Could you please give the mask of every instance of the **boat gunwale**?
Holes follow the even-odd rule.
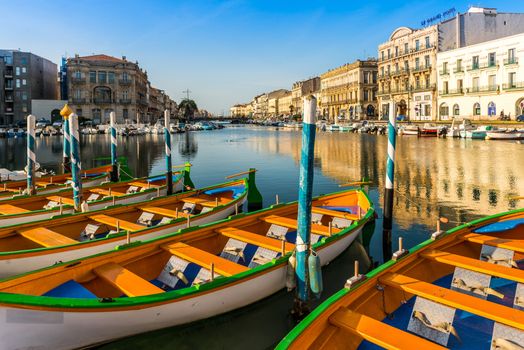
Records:
[[[371,279],[376,278],[381,275],[394,266],[402,263],[406,263],[407,259],[427,248],[432,243],[437,242],[458,232],[464,230],[473,230],[480,224],[483,226],[492,222],[496,222],[500,218],[510,216],[517,214],[524,213],[524,208],[520,208],[487,216],[473,220],[445,231],[444,235],[437,241],[430,238],[420,243],[409,249],[409,254],[396,261],[390,260],[382,264],[376,268],[365,274],[366,278],[361,282],[357,284],[350,289],[344,287],[328,298],[318,306],[299,323],[292,329],[288,333],[277,345],[275,349],[280,350],[289,348],[313,323],[320,316],[344,297],[358,289],[365,287],[369,283]]]
[[[180,301],[189,298],[201,296],[237,283],[242,283],[248,280],[270,272],[274,269],[278,268],[287,261],[292,252],[286,254],[267,263],[229,277],[220,277],[210,282],[203,284],[157,294],[130,298],[112,298],[110,303],[100,298],[85,299],[77,298],[60,298],[0,292],[0,307],[13,307],[43,311],[96,312],[133,310]],[[312,200],[322,199],[344,195],[349,192],[362,193],[369,206],[365,215],[359,220],[355,220],[350,226],[331,236],[321,238],[312,248],[321,250],[363,227],[372,219],[374,219],[375,211],[374,206],[367,193],[360,188],[350,188],[345,190],[315,197]],[[247,214],[241,213],[221,220],[206,224],[182,229],[177,232],[141,242],[136,242],[129,245],[118,246],[115,250],[130,249],[177,236],[218,225],[227,223],[237,218],[261,215],[268,211],[288,206],[297,205],[298,201],[276,204]],[[71,265],[87,258],[94,258],[113,253],[115,251],[108,251],[66,262],[7,278],[1,281],[6,281],[26,276],[32,273],[43,271],[57,267]]]

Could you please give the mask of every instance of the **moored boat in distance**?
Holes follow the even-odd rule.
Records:
[[[507,130],[503,132],[487,132],[486,135],[486,140],[519,140],[524,139],[524,130],[520,131],[521,130]]]
[[[143,243],[134,242],[120,247],[113,251],[66,263],[60,263],[51,267],[1,281],[0,286],[0,338],[5,349],[29,349],[37,346],[43,349],[66,349],[82,347],[152,330],[191,322],[234,310],[264,298],[284,288],[287,280],[288,260],[295,248],[297,233],[297,202],[278,205],[246,215],[242,214],[210,225],[190,228]],[[318,254],[323,265],[327,264],[346,249],[363,229],[363,225],[374,218],[374,210],[366,194],[357,188],[313,199],[312,247]]]
[[[429,123],[425,123],[422,128],[420,128],[419,136],[422,137],[437,137],[439,130],[438,126]]]
[[[416,125],[409,125],[399,128],[399,132],[398,130],[399,135],[412,136],[418,136],[420,132],[420,128]]]
[[[466,129],[460,130],[460,134],[461,138],[478,139],[485,139],[488,131],[493,133],[496,132],[501,132],[501,130],[499,130],[495,127],[491,126],[487,125],[489,126],[479,126],[478,128],[474,129]]]
[[[396,253],[399,258],[388,262],[365,275],[357,275],[347,281],[346,287],[329,298],[309,315],[280,342],[276,349],[358,349],[362,350],[382,348],[405,349],[521,349],[524,332],[524,290],[523,286],[524,208],[476,220],[446,232],[438,231],[428,240],[407,251]]]

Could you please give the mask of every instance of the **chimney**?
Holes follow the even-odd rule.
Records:
[[[456,47],[457,49],[461,47],[461,22],[460,24],[461,19],[460,12],[457,12],[456,19]]]

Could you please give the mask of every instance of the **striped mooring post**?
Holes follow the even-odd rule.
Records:
[[[112,166],[111,177],[111,182],[115,182],[119,181],[117,153],[117,137],[115,123],[116,125],[116,116],[115,112],[110,112],[110,126],[111,148],[111,162]]]
[[[300,319],[309,312],[308,300],[310,295],[308,273],[308,257],[310,249],[312,195],[314,163],[314,148],[316,128],[315,120],[317,99],[313,96],[304,97],[303,112],[303,121],[299,184],[298,211],[298,231],[296,243],[296,266],[295,271],[297,282],[297,292],[292,313],[296,318]]]
[[[63,124],[62,128],[63,132],[63,172],[66,173],[70,173],[71,171],[70,153],[71,153],[70,143],[69,122],[69,115],[64,115],[63,118]]]
[[[75,211],[81,211],[82,195],[81,170],[80,152],[79,145],[79,132],[78,117],[74,112],[69,115],[69,122],[71,142],[71,156],[72,176],[73,184],[74,206]]]
[[[36,158],[35,151],[35,139],[36,117],[33,115],[28,115],[27,118],[27,194],[32,195],[36,194],[36,190],[34,181],[35,171]]]
[[[170,112],[166,109],[164,112],[164,123],[165,121],[164,129],[165,149],[166,173],[167,195],[171,195],[173,192],[172,164],[171,149],[171,135],[169,130],[170,118]]]
[[[391,235],[393,215],[394,183],[394,172],[395,154],[397,130],[396,123],[396,110],[394,102],[390,102],[389,109],[388,136],[387,158],[386,177],[384,199],[383,230],[383,247],[384,261],[387,261],[391,259],[392,252],[391,245]]]

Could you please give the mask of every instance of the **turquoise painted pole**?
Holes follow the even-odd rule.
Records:
[[[71,153],[70,145],[69,122],[68,116],[64,116],[63,119],[63,124],[62,128],[63,132],[63,172],[66,173],[70,173],[71,171],[70,153]]]
[[[301,315],[307,308],[307,302],[309,298],[308,267],[308,258],[310,246],[312,193],[313,181],[314,149],[316,126],[315,122],[316,110],[316,98],[310,95],[304,99],[303,112],[304,110],[302,138],[302,145],[300,167],[299,192],[298,203],[298,231],[296,243],[296,267],[295,271],[297,279],[297,299],[294,306]]]
[[[115,112],[110,112],[110,126],[111,148],[111,164],[112,162],[111,181],[116,183],[119,179],[118,169],[117,156],[117,144],[116,125],[115,127],[116,121],[116,116]]]
[[[389,111],[388,134],[387,163],[386,174],[386,178],[384,198],[383,230],[383,252],[385,261],[390,260],[392,252],[391,251],[391,235],[393,216],[393,206],[394,190],[393,186],[394,182],[394,172],[395,154],[397,130],[396,125],[396,109],[393,101],[390,101]]]
[[[35,137],[36,117],[30,114],[27,118],[27,192],[30,196],[36,194],[36,190],[34,181],[35,171],[36,158],[35,151]]]
[[[164,110],[164,123],[165,121],[164,129],[165,149],[166,173],[167,195],[171,195],[173,192],[172,166],[171,147],[171,135],[169,129],[170,118],[170,114],[169,110]]]
[[[78,118],[76,114],[73,113],[69,115],[69,120],[71,143],[71,157],[72,173],[73,185],[74,205],[75,211],[81,211],[82,196],[81,171],[81,166],[79,144],[79,135]]]

